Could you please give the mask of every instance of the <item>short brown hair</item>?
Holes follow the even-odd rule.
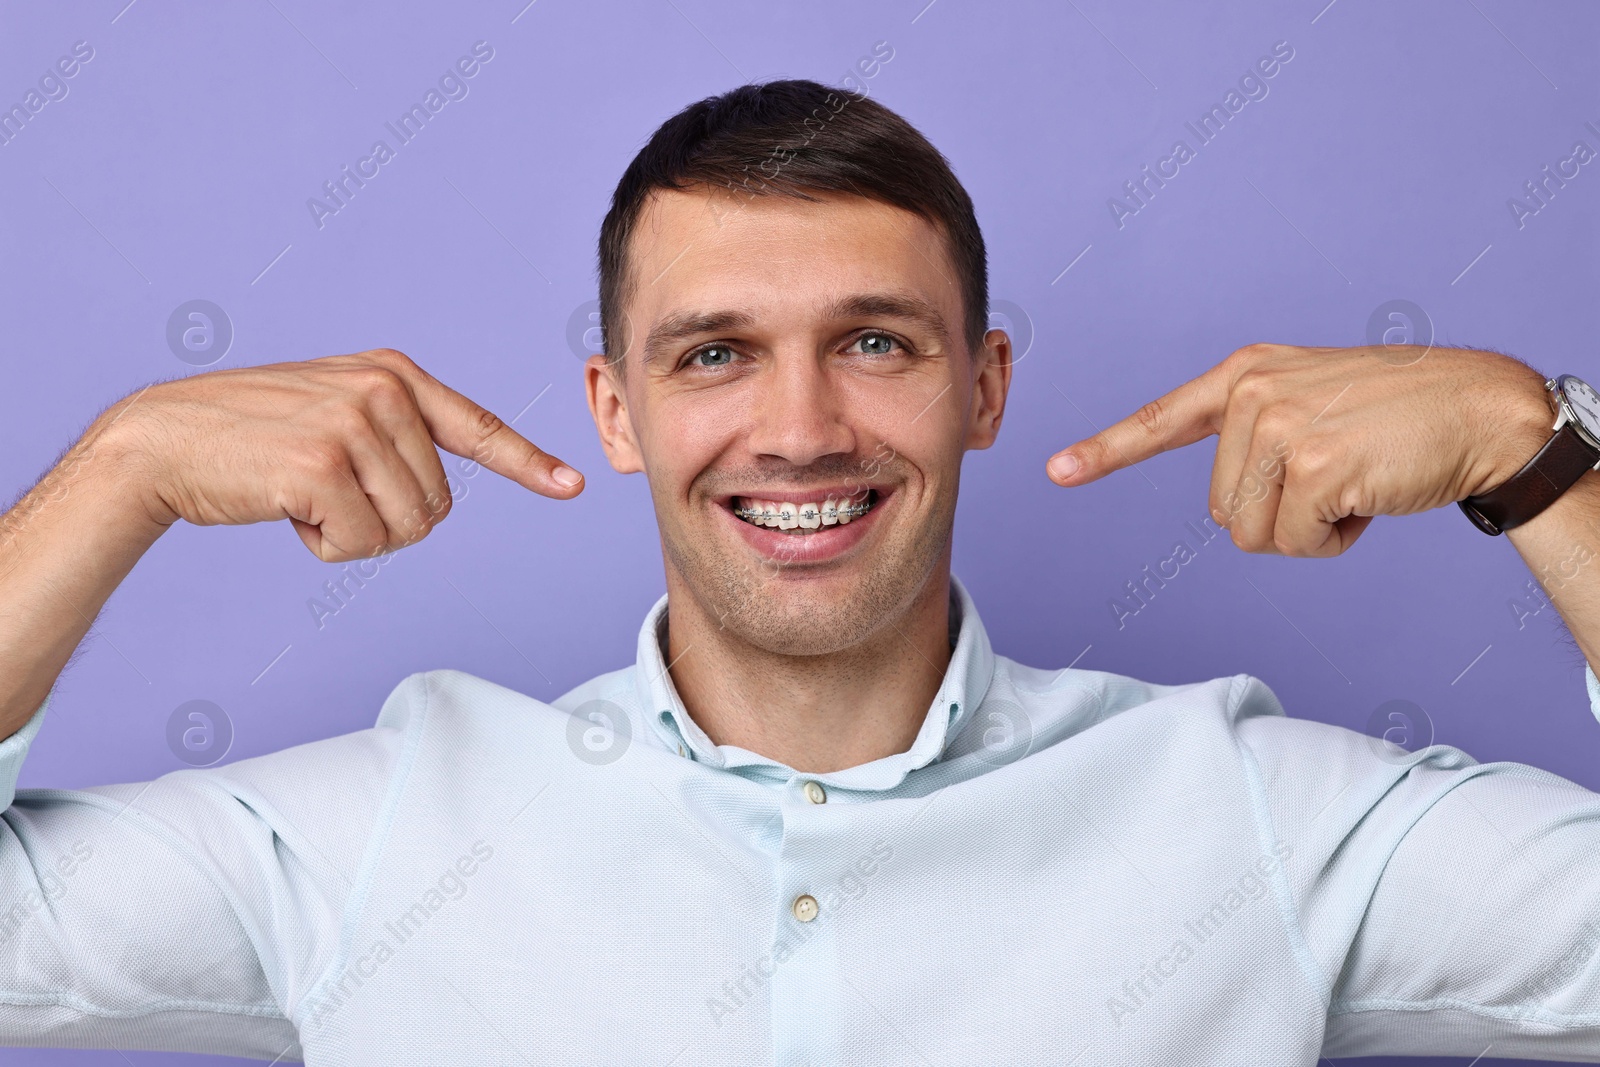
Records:
[[[691,104],[664,122],[629,164],[616,187],[599,238],[600,311],[604,351],[611,364],[619,364],[628,342],[619,331],[619,320],[634,283],[628,276],[627,252],[631,234],[651,191],[705,184],[751,195],[782,195],[816,201],[808,192],[849,193],[886,203],[920,215],[942,232],[959,278],[964,307],[963,336],[970,351],[977,352],[988,327],[987,253],[970,198],[941,153],[903,117],[861,94],[800,78],[748,84]]]

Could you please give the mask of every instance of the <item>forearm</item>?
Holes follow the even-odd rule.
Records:
[[[0,739],[20,729],[42,701],[109,596],[166,527],[153,520],[137,497],[136,459],[109,430],[101,417],[51,472],[0,519]]]
[[[1523,558],[1572,633],[1589,664],[1600,670],[1600,472],[1590,471],[1534,519],[1508,530],[1506,535]]]

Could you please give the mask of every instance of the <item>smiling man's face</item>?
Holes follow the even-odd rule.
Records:
[[[953,265],[939,231],[915,214],[859,196],[826,196],[818,203],[777,195],[745,197],[717,189],[652,193],[632,237],[623,374],[595,355],[587,368],[590,402],[609,460],[618,471],[647,473],[659,525],[671,598],[687,593],[709,620],[759,648],[784,655],[822,655],[862,642],[894,622],[949,565],[950,537],[963,452],[992,444],[1000,422],[1010,370],[1009,340],[993,329],[975,354],[962,341],[963,305]]]

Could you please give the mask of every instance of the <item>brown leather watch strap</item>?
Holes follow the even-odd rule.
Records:
[[[1600,452],[1586,442],[1572,423],[1568,421],[1519,472],[1494,489],[1458,502],[1461,508],[1478,527],[1488,534],[1497,535],[1535,517],[1557,499],[1600,460]]]

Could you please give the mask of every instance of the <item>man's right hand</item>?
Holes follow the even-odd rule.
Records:
[[[523,438],[492,413],[438,381],[398,351],[379,349],[351,355],[210,372],[149,386],[105,409],[45,477],[0,518],[0,739],[15,733],[39,706],[107,599],[161,534],[180,518],[195,524],[243,524],[288,519],[309,549],[324,562],[341,562],[374,556],[416,542],[449,513],[451,497],[436,445],[495,471],[544,496],[566,499],[582,491],[582,477]]]
[[[115,404],[99,417],[115,432],[116,447],[133,459],[125,468],[146,478],[144,500],[151,519],[165,526],[181,518],[198,525],[242,524],[289,519],[306,546],[323,561],[338,562],[380,555],[421,539],[450,512],[451,496],[435,446],[477,462],[541,495],[565,500],[582,491],[582,476],[522,437],[491,412],[437,380],[401,352],[377,349],[356,354],[217,371],[161,383]]]

